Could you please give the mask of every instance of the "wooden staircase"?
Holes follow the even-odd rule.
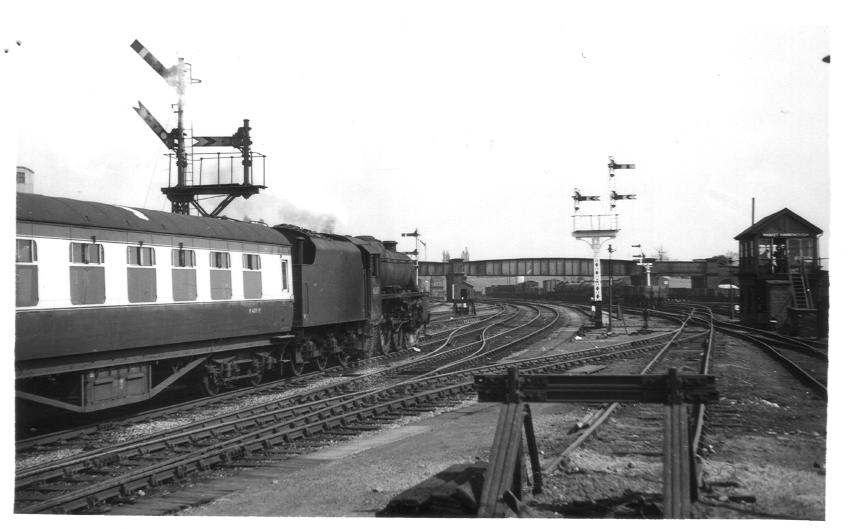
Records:
[[[811,294],[808,287],[808,283],[804,274],[800,273],[789,272],[789,278],[791,283],[793,296],[794,308],[803,309],[812,309],[813,306]]]

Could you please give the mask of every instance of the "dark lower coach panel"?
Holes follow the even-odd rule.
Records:
[[[293,305],[291,301],[257,301],[197,303],[88,308],[84,309],[23,311],[16,314],[16,394],[19,399],[76,412],[89,412],[149,400],[192,372],[202,376],[216,362],[228,362],[228,374],[235,379],[259,377],[279,360],[277,340],[291,336]]]
[[[67,356],[235,337],[289,332],[292,327],[293,306],[291,301],[271,300],[148,305],[23,311],[16,314],[16,340],[15,347],[16,363],[21,364],[33,361]]]

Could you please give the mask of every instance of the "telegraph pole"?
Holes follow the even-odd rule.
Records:
[[[613,250],[611,244],[608,245],[609,261],[609,312],[608,325],[607,329],[609,333],[612,331],[613,305],[613,295],[614,297],[613,280],[612,256]]]

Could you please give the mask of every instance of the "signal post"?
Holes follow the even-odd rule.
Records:
[[[591,299],[591,309],[594,328],[602,328],[602,295],[600,251],[604,243],[614,239],[619,231],[617,214],[612,213],[602,214],[579,215],[580,203],[587,201],[599,201],[601,197],[582,195],[576,188],[573,195],[574,208],[572,236],[587,243],[591,248],[593,255],[593,295]],[[628,200],[635,199],[637,195],[620,195],[614,189],[615,169],[635,169],[635,164],[618,164],[609,156],[609,182],[610,194],[609,208],[611,212],[616,208],[616,200]]]

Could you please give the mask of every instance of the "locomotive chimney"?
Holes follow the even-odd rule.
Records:
[[[390,251],[396,251],[397,243],[397,241],[382,241],[382,243],[385,248],[386,249]]]

